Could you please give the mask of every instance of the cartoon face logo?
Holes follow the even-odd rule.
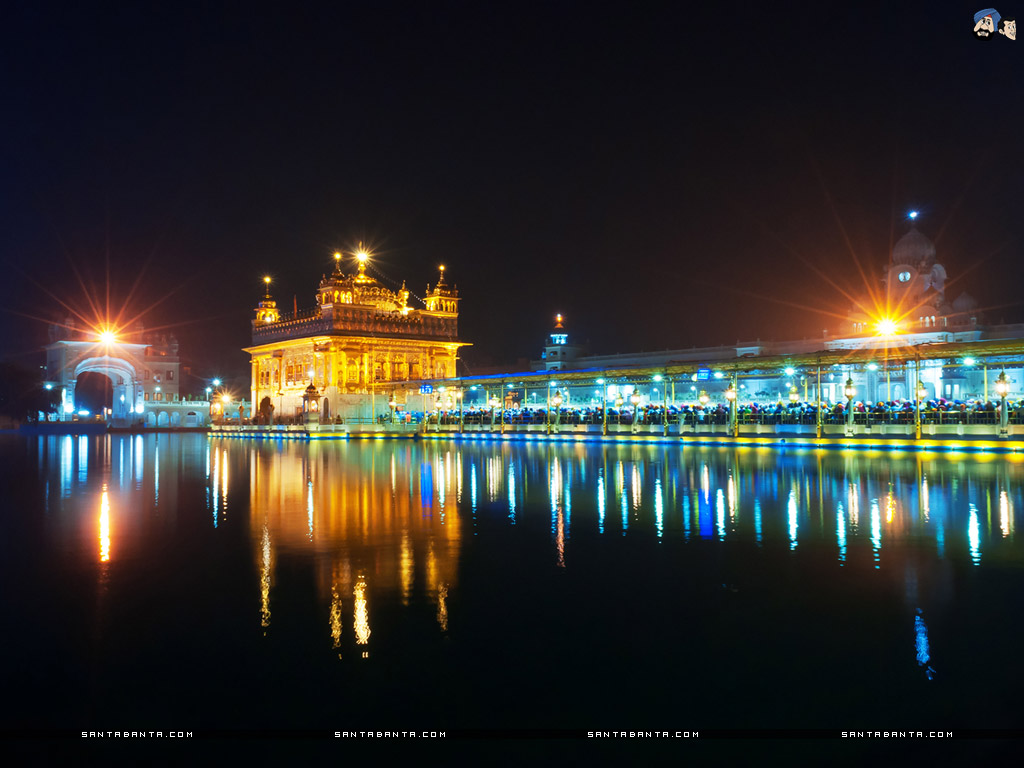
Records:
[[[1000,14],[993,8],[989,8],[977,12],[974,16],[974,34],[978,39],[985,40],[991,40],[996,31],[996,28],[1000,21]]]
[[[1010,40],[1016,40],[1016,24],[1015,19],[1003,17],[998,24],[998,32]]]

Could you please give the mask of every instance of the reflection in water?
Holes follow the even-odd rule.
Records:
[[[265,628],[270,625],[270,598],[271,576],[271,547],[269,530],[268,526],[264,524],[261,540],[260,582],[261,600],[261,625]]]
[[[762,518],[761,504],[759,499],[755,499],[754,508],[755,535],[756,541],[759,546],[762,544],[763,537]]]
[[[788,514],[790,549],[795,550],[798,544],[797,536],[798,528],[798,507],[796,497],[796,490],[795,488],[790,491],[787,507]]]
[[[369,625],[366,594],[366,584],[364,576],[359,576],[353,590],[355,603],[354,612],[354,626],[356,638],[356,644],[364,646],[368,644],[369,638],[371,633]],[[368,654],[364,651],[363,655],[364,659]]]
[[[438,599],[437,620],[442,632],[448,631],[448,618],[447,599],[448,591],[446,585],[441,584],[438,589]]]
[[[918,665],[924,668],[926,676],[930,680],[934,678],[935,671],[930,664],[931,657],[929,648],[928,629],[921,615],[920,608],[915,618],[915,636],[916,658]]]
[[[881,516],[878,499],[871,499],[871,540],[873,557],[876,569],[880,568],[881,532]]]
[[[975,565],[979,565],[981,560],[980,541],[980,529],[977,509],[972,502],[969,506],[968,531],[968,538],[971,560]]]
[[[104,484],[101,496],[99,523],[99,555],[101,563],[110,561],[110,507],[108,490]]]
[[[332,598],[330,608],[329,623],[332,640],[332,647],[337,649],[341,646],[342,630],[342,613],[343,607],[340,594],[336,585],[332,585],[331,589],[332,593]]]
[[[661,480],[659,476],[655,481],[655,521],[656,533],[659,539],[662,538],[664,531],[664,507]]]
[[[508,467],[507,483],[508,489],[508,497],[509,509],[508,518],[511,524],[515,526],[516,520],[516,500],[515,471],[515,464],[510,463]]]
[[[747,546],[760,568],[770,562],[771,553],[787,552],[787,562],[805,564],[815,559],[851,578],[883,580],[908,562],[914,562],[914,588],[906,600],[914,620],[917,665],[933,675],[927,614],[933,632],[944,626],[917,592],[916,569],[922,569],[921,586],[936,584],[936,570],[945,558],[983,567],[1024,560],[1024,545],[1015,538],[1015,513],[1024,507],[1024,460],[1011,456],[997,458],[701,448],[398,441],[301,443],[165,436],[39,438],[40,469],[60,492],[46,497],[47,522],[95,567],[97,559],[113,572],[133,559],[140,540],[165,541],[175,525],[199,523],[219,547],[243,532],[253,576],[244,586],[251,601],[259,590],[261,628],[271,632],[271,591],[275,602],[273,632],[288,620],[289,583],[315,590],[318,633],[327,625],[334,653],[369,652],[371,586],[374,600],[374,631],[383,636],[396,630],[386,611],[419,612],[439,635],[459,627],[460,567],[465,534],[481,532],[473,547],[477,558],[488,556],[487,549],[534,536],[544,555],[522,565],[583,569],[596,539],[662,542],[680,562],[697,552]],[[906,641],[910,612],[900,619],[898,633]],[[118,536],[118,558],[111,560],[114,528]],[[859,521],[860,508],[870,509],[870,520]],[[249,604],[247,618],[255,624],[255,605]],[[229,498],[229,478],[237,485]]]
[[[838,558],[841,565],[845,565],[846,559],[846,523],[842,505],[840,502],[837,509],[837,540],[839,552]]]

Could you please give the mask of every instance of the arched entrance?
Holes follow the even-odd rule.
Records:
[[[108,405],[104,394],[104,407],[110,407],[110,422],[124,424],[131,423],[133,414],[142,411],[142,387],[135,367],[127,360],[110,356],[84,358],[74,367],[74,378],[61,382],[64,404],[62,417],[69,419],[81,409],[78,404],[78,386],[80,378],[85,388],[82,393],[87,400],[91,400],[90,395],[95,389],[95,377],[87,374],[98,374],[107,378],[110,383],[110,399]]]
[[[75,386],[74,397],[76,413],[81,417],[106,416],[113,403],[113,389],[114,379],[110,376],[95,371],[85,371],[78,376]]]

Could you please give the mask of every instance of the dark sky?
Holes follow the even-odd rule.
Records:
[[[381,272],[421,293],[442,261],[463,295],[460,327],[470,364],[535,356],[556,310],[598,351],[623,351],[820,335],[850,304],[817,270],[855,293],[866,289],[850,249],[875,281],[912,207],[954,281],[947,293],[968,290],[1000,320],[1020,317],[1024,223],[1019,144],[1024,136],[1024,40],[977,42],[971,32],[976,4],[830,4],[758,5],[546,3],[277,4],[272,10],[249,4],[140,2],[120,5],[25,3],[5,10],[0,30],[0,246],[6,278],[0,286],[2,357],[25,359],[46,340],[46,320],[68,314],[39,284],[79,308],[87,303],[74,271],[101,297],[109,263],[112,305],[120,308],[138,277],[140,287],[128,303],[151,327],[171,326],[200,372],[244,375],[251,309],[269,271],[282,306],[307,306],[334,250],[372,243]]]

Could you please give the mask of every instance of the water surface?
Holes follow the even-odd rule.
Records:
[[[967,728],[1019,726],[1024,675],[1019,661],[1024,554],[1018,535],[1024,462],[1008,457],[655,446],[385,441],[289,442],[208,438],[202,434],[144,436],[3,438],[2,592],[9,659],[4,688],[20,703],[8,726],[75,729],[148,728],[504,728]]]

